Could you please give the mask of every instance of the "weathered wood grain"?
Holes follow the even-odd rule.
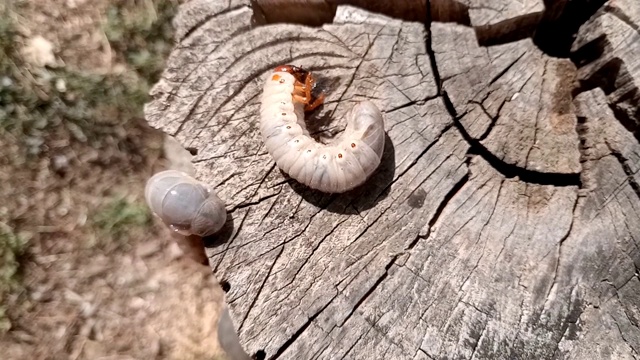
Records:
[[[581,126],[587,134],[583,139],[583,155],[584,167],[588,170],[594,159],[598,159],[607,156],[614,156],[621,164],[629,177],[630,184],[640,192],[640,175],[640,146],[634,138],[634,134],[628,130],[616,119],[612,110],[608,108],[608,102],[604,93],[601,89],[596,89],[576,96],[577,113],[582,119],[583,124]],[[583,179],[589,184],[584,188],[593,189],[599,188],[592,178],[593,173],[588,171],[583,174]]]
[[[565,346],[571,344],[574,351],[572,358],[584,358],[590,349],[601,358],[637,358],[640,350],[640,331],[638,327],[640,319],[638,270],[640,263],[640,250],[637,243],[640,236],[638,170],[640,163],[640,146],[631,133],[622,126],[608,107],[602,90],[597,89],[576,96],[577,113],[583,120],[583,151],[585,164],[584,177],[590,189],[577,210],[580,217],[573,226],[577,230],[563,244],[563,258],[572,260],[559,267],[564,269],[564,284],[576,283],[577,273],[581,273],[579,279],[583,284],[592,283],[591,288],[583,288],[586,310],[592,307],[594,311],[584,312],[585,320],[591,319],[589,327],[582,325],[584,334],[572,341],[565,339],[559,343]],[[605,347],[595,347],[592,342],[599,337],[601,343],[610,343]]]
[[[479,46],[473,30],[465,26],[434,23],[432,27],[433,37],[433,49],[444,89],[450,97],[464,129],[475,142],[495,155],[500,161],[529,170],[543,173],[578,174],[580,169],[576,120],[571,107],[571,93],[575,68],[569,60],[552,58],[544,54],[528,39],[498,46],[486,47]]]
[[[434,14],[437,14],[436,19],[440,20],[440,16],[446,16],[447,13],[465,11],[469,13],[470,25],[481,30],[501,27],[504,33],[515,30],[521,27],[527,27],[532,23],[537,23],[541,18],[545,9],[544,0],[526,0],[520,1],[498,0],[436,0],[430,2],[430,7]]]
[[[598,59],[578,64],[544,54],[529,38],[505,42],[511,31],[531,32],[532,22],[541,22],[542,2],[429,2],[432,19],[461,19],[460,10],[469,12],[469,25],[446,23],[425,24],[390,18],[350,6],[336,6],[333,22],[317,27],[281,23],[260,25],[248,1],[222,2],[194,0],[184,5],[176,22],[179,41],[145,111],[149,122],[198,152],[194,161],[198,178],[213,184],[228,206],[231,226],[217,238],[207,239],[209,260],[218,278],[227,286],[228,315],[219,328],[229,333],[232,320],[245,351],[272,359],[585,359],[636,359],[640,350],[640,283],[636,270],[640,268],[640,146],[636,135],[617,111],[611,96],[618,88],[591,89],[576,83]],[[327,195],[307,189],[281,173],[263,147],[258,128],[258,100],[267,70],[291,62],[317,73],[328,91],[326,104],[306,122],[323,138],[343,129],[343,117],[357,100],[371,99],[383,110],[388,139],[381,167],[366,185],[343,195]],[[504,43],[489,45],[479,27],[492,26]],[[220,342],[240,358],[234,334],[224,333]],[[617,2],[619,8],[638,9],[634,3]],[[614,47],[597,56],[611,54]]]
[[[439,22],[453,22],[473,27],[478,40],[481,44],[488,45],[513,41],[531,36],[545,16],[545,5],[543,0],[522,0],[518,1],[502,0],[429,0],[430,19]],[[560,0],[555,3],[562,3],[566,0]]]
[[[474,27],[495,25],[504,22],[516,21],[524,17],[535,17],[539,19],[545,8],[542,0],[524,0],[520,1],[498,0],[460,0],[459,2],[464,4],[469,8],[471,23]]]
[[[610,1],[605,5],[605,9],[609,12],[616,14],[616,16],[622,19],[631,27],[637,30],[640,25],[640,8],[635,0],[616,0],[614,1]]]
[[[625,121],[626,126],[637,134],[640,127],[640,111],[638,107],[640,100],[640,4],[636,1],[620,1],[616,0],[609,2],[585,24],[581,27],[572,48],[573,56],[580,66],[578,77],[583,83],[584,88],[600,87],[605,90],[609,102],[619,118]]]

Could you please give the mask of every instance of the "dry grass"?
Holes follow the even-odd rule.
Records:
[[[118,355],[144,359],[159,358],[202,359],[218,356],[213,329],[222,294],[207,268],[185,259],[167,229],[153,221],[143,200],[143,185],[150,174],[169,166],[163,155],[163,135],[148,127],[142,116],[142,105],[146,102],[148,89],[160,76],[163,61],[171,47],[170,19],[176,9],[177,1],[31,0],[0,3],[0,148],[4,156],[0,158],[0,199],[0,314],[0,345],[8,359],[93,359],[101,356]]]

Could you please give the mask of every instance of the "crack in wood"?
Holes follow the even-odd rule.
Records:
[[[494,215],[500,198],[500,194],[502,190],[505,180],[501,179],[499,184],[497,193],[490,213],[478,234],[478,238],[474,244],[474,248],[482,237],[484,232]],[[484,256],[486,247],[486,240],[485,242],[480,255],[474,266],[469,273],[462,283],[459,287],[458,292],[462,292],[462,290],[466,283],[467,283],[478,267],[481,261]]]
[[[428,228],[427,232],[424,236],[419,235],[411,242],[407,248],[407,250],[413,249],[421,238],[426,239],[431,235],[431,231],[433,227],[438,221],[447,206],[450,202],[462,189],[466,185],[470,178],[469,172],[466,173],[447,193],[436,209],[433,216],[428,222]],[[467,166],[470,159],[470,157],[467,161]]]
[[[609,315],[611,318],[622,339],[625,343],[631,350],[634,356],[634,358],[638,358],[638,353],[634,347],[630,344],[628,339],[625,336],[625,332],[621,329],[617,319],[612,315]],[[628,321],[630,321],[630,320],[623,308],[623,311]],[[620,299],[618,298],[618,299],[620,303]]]
[[[231,7],[227,7],[227,8],[217,13],[208,15],[203,19],[199,21],[191,27],[190,27],[188,31],[178,37],[179,34],[175,34],[177,35],[175,39],[178,43],[181,43],[189,38],[193,33],[199,29],[204,25],[213,19],[229,14],[241,9],[250,9],[250,6],[241,5],[239,6]]]
[[[477,340],[475,344],[472,346],[472,350],[471,355],[468,359],[473,360],[477,350],[486,332],[487,327],[489,322],[489,319],[487,318],[481,331],[480,335]],[[476,310],[478,310],[477,307]]]
[[[276,193],[267,195],[258,199],[258,200],[250,202],[246,202],[238,205],[229,210],[228,213],[234,213],[236,210],[254,206],[259,204],[266,200],[270,199],[279,195],[281,193],[279,192]]]
[[[336,294],[320,309],[309,317],[307,321],[281,346],[278,349],[273,356],[269,357],[269,360],[276,360],[296,341],[319,315],[337,298],[338,294]]]
[[[426,51],[429,59],[432,72],[437,88],[437,94],[442,95],[443,86],[443,82],[440,76],[434,51],[433,52],[432,44],[433,40],[432,39],[433,34],[431,26],[434,20],[432,16],[431,7],[431,0],[427,0],[427,21],[426,25],[428,29],[425,40],[426,44]]]
[[[252,260],[247,260],[240,263],[234,265],[237,266],[248,266],[259,259],[263,256],[273,251],[279,247],[287,244],[295,240],[305,233],[313,221],[313,219],[325,209],[321,208],[310,216],[310,217],[304,228],[289,238],[279,243],[275,246],[254,256]]]
[[[228,249],[232,246],[232,244],[237,237],[240,233],[242,229],[244,222],[247,217],[248,213],[248,212],[249,211],[245,212],[240,223],[237,228],[236,232],[235,233],[231,238],[225,245],[225,249],[221,252],[221,256],[213,268],[213,273],[217,273],[219,268],[219,267],[223,261]],[[208,257],[210,262],[212,258],[218,255],[219,254],[214,254]],[[208,247],[206,243],[205,245],[207,247]]]
[[[523,52],[522,54],[515,59],[505,67],[497,74],[491,79],[487,85],[487,87],[493,84],[497,81],[503,76],[517,63],[527,54],[527,52]]]
[[[575,186],[582,187],[581,182],[580,173],[567,173],[545,172],[527,169],[522,167],[504,162],[483,145],[479,139],[474,139],[465,129],[460,120],[466,113],[458,114],[446,91],[443,87],[443,82],[440,76],[434,51],[432,47],[431,29],[426,39],[426,50],[429,58],[436,83],[438,87],[438,93],[443,99],[445,106],[449,113],[455,126],[465,140],[469,143],[470,147],[469,153],[479,155],[501,174],[507,178],[517,178],[524,182],[543,185],[552,185],[561,187],[570,186]],[[505,73],[521,59],[524,53],[512,62],[496,76],[491,80],[495,82],[501,75]],[[432,24],[430,15],[428,13],[428,26]]]
[[[605,143],[608,147],[610,152],[618,161],[621,165],[624,171],[628,178],[628,182],[631,187],[637,196],[640,198],[640,185],[635,179],[636,172],[633,171],[629,165],[628,160],[618,151],[614,149],[607,143]]]
[[[546,308],[546,305],[549,300],[549,297],[554,288],[555,288],[562,255],[562,246],[571,234],[575,223],[575,218],[576,210],[580,202],[580,197],[576,197],[572,211],[572,219],[567,232],[559,241],[557,247],[557,254],[556,263],[554,269],[554,273],[551,285],[546,293],[545,299],[545,304],[542,308]]]
[[[263,280],[245,314],[238,327],[238,332],[241,332],[245,322],[249,315],[252,309],[256,303],[266,283],[270,279],[270,275],[275,265],[280,257],[284,251],[284,244],[280,246],[280,250],[275,257],[268,270],[268,271]]]
[[[297,277],[305,266],[305,265],[309,264],[309,261],[324,242],[327,238],[333,234],[335,230],[347,220],[347,218],[342,219],[344,220],[339,221],[336,225],[332,227],[330,231],[320,239],[316,245],[312,248],[311,252],[308,256],[306,261],[299,267],[291,278],[289,282],[275,289],[275,291],[278,291],[288,287],[295,281]]]
[[[386,265],[384,269],[384,272],[376,281],[367,291],[356,303],[352,309],[342,322],[342,324],[345,324],[362,304],[376,289],[384,280],[388,277],[390,268],[394,265],[400,255],[394,255],[391,259]]]
[[[553,185],[559,187],[576,186],[581,189],[581,184],[580,173],[565,173],[543,172],[527,169],[511,164],[509,164],[500,159],[490,151],[479,141],[470,136],[461,123],[460,118],[457,114],[446,91],[443,91],[444,102],[452,117],[455,125],[464,139],[471,145],[469,152],[480,156],[506,178],[517,178],[524,182],[541,185]]]
[[[427,102],[434,99],[438,98],[437,94],[436,96],[428,96],[424,98],[410,101],[387,110],[382,111],[382,112],[387,114],[396,111],[409,107],[411,107],[417,105],[423,105]],[[397,125],[399,124],[395,124],[393,125]]]
[[[428,153],[429,150],[435,146],[444,135],[454,124],[449,124],[444,127],[432,142],[423,149],[401,173],[400,173],[383,189],[374,202],[377,202],[383,194],[385,194],[392,186],[418,163],[423,156]]]
[[[564,322],[562,324],[562,331],[561,335],[558,340],[552,354],[552,358],[556,358],[557,353],[559,350],[560,344],[565,337],[572,326],[576,326],[579,322],[584,310],[582,307],[578,309],[572,309],[575,304],[572,301],[569,306],[569,310]],[[577,286],[574,286],[571,292],[571,298],[574,298],[576,292],[578,288]]]
[[[534,126],[534,132],[533,141],[527,152],[524,163],[524,167],[530,165],[529,158],[533,149],[537,146],[538,138],[538,132],[540,127],[539,122],[540,124],[540,109],[537,110]],[[547,69],[549,61],[546,59],[543,66],[542,83],[538,100],[538,103],[542,103],[541,102],[543,95],[546,78]]]
[[[366,332],[361,333],[361,334],[356,340],[347,350],[340,358],[340,360],[344,360],[347,356],[355,347],[361,339],[369,334],[373,328],[374,327],[369,327],[366,331]]]

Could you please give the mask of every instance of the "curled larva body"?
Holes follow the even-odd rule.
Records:
[[[329,145],[321,144],[310,137],[305,125],[304,116],[305,107],[315,107],[323,98],[317,99],[311,106],[312,98],[310,92],[313,80],[307,71],[287,65],[276,68],[268,77],[264,86],[261,102],[261,132],[266,148],[281,169],[299,182],[318,190],[329,193],[341,193],[352,189],[364,183],[380,164],[384,148],[385,135],[383,118],[379,109],[371,101],[364,101],[357,104],[348,115],[346,128],[342,136]]]
[[[145,198],[150,209],[168,226],[173,230],[184,235],[208,236],[219,231],[227,220],[226,211],[224,202],[203,184],[185,173],[175,170],[167,170],[158,173],[151,177],[147,182],[145,190]]]

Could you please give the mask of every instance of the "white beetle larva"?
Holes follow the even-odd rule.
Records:
[[[364,183],[380,164],[384,148],[385,133],[382,115],[379,109],[370,101],[363,101],[356,105],[348,116],[346,129],[341,137],[329,145],[320,144],[311,138],[305,125],[304,112],[318,106],[323,100],[322,96],[312,101],[311,91],[314,81],[310,73],[295,66],[285,65],[276,68],[270,74],[264,86],[261,102],[261,133],[267,149],[281,169],[299,182],[318,190],[329,193],[341,193],[352,189]]]
[[[147,181],[145,191],[145,198],[150,209],[168,226],[173,230],[184,235],[208,236],[217,232],[222,228],[226,221],[226,211],[224,202],[214,193],[207,188],[204,184],[185,173],[175,170],[168,170],[157,173]]]

